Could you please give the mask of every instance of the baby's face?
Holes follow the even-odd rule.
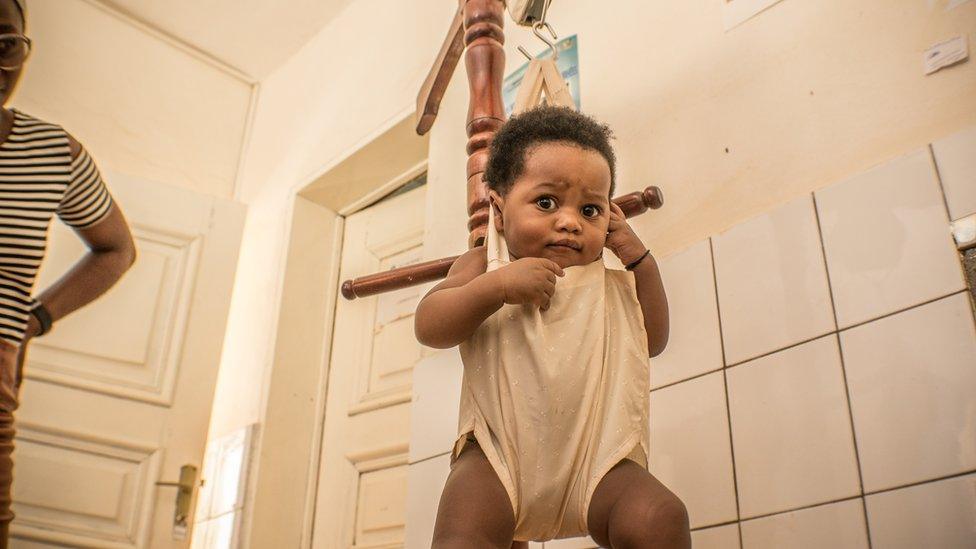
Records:
[[[553,260],[562,267],[588,264],[599,258],[605,244],[609,221],[609,197],[611,178],[609,165],[600,153],[568,143],[551,142],[533,146],[526,154],[524,170],[504,198],[492,193],[503,214],[496,219],[497,228],[503,232],[511,255],[516,259],[526,257],[543,257]]]

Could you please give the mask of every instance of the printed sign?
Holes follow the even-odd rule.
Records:
[[[580,84],[577,35],[573,35],[556,42],[558,54],[556,65],[564,79],[567,83],[578,110],[580,109]],[[528,60],[505,78],[502,88],[503,100],[506,116],[510,116],[513,110],[518,90],[528,66]],[[535,57],[540,60],[551,55],[550,49],[546,48]]]

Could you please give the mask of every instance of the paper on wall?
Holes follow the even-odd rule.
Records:
[[[966,35],[961,35],[937,44],[929,48],[925,53],[923,58],[924,74],[929,75],[943,68],[968,59],[968,41]]]

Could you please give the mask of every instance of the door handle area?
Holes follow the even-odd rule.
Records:
[[[173,525],[174,531],[174,537],[180,537],[185,536],[189,521],[190,510],[194,491],[196,487],[197,467],[193,465],[188,464],[181,466],[180,473],[179,482],[156,482],[156,486],[163,487],[176,487],[177,491],[175,505]]]

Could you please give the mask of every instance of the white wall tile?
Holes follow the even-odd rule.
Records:
[[[868,519],[873,547],[877,549],[964,548],[971,549],[976,547],[976,474],[955,478],[867,496]]]
[[[734,524],[694,531],[691,533],[692,541],[692,546],[696,549],[740,549],[738,530],[738,526]]]
[[[949,209],[951,219],[957,219],[976,212],[976,126],[974,126],[934,142],[932,146]]]
[[[816,192],[826,257],[839,325],[843,328],[962,289],[964,285],[959,259],[950,235],[944,203],[929,150],[923,149]]]
[[[842,332],[841,338],[865,490],[869,492],[976,469],[976,334],[969,300],[965,292]]]
[[[743,522],[742,527],[743,549],[778,549],[782,548],[799,549],[868,549],[868,539],[862,502],[859,498],[833,504],[825,505]]]
[[[707,239],[660,261],[660,270],[667,295],[670,317],[670,333],[668,345],[663,353],[651,360],[651,388],[669,384],[723,367],[721,341],[710,247]]]
[[[437,509],[440,496],[450,471],[450,455],[445,455],[410,465],[408,471],[407,511],[405,538],[404,549],[430,549]]]
[[[824,334],[834,329],[828,284],[812,198],[804,196],[741,224],[713,238],[717,285],[725,348],[726,363],[733,364]]]
[[[723,373],[717,372],[692,380],[683,382],[651,393],[650,412],[650,471],[682,500],[688,509],[692,528],[737,520],[734,483]]]
[[[544,546],[547,549],[595,549],[599,547],[590,537],[581,537],[579,538],[570,538],[545,542]]]
[[[727,370],[732,429],[741,516],[749,517],[859,495],[859,483],[836,335],[831,335]]]
[[[413,463],[451,450],[457,435],[459,403],[463,368],[457,347],[439,351],[423,359],[414,367],[413,378],[413,400],[411,406],[411,433],[409,461]]]

